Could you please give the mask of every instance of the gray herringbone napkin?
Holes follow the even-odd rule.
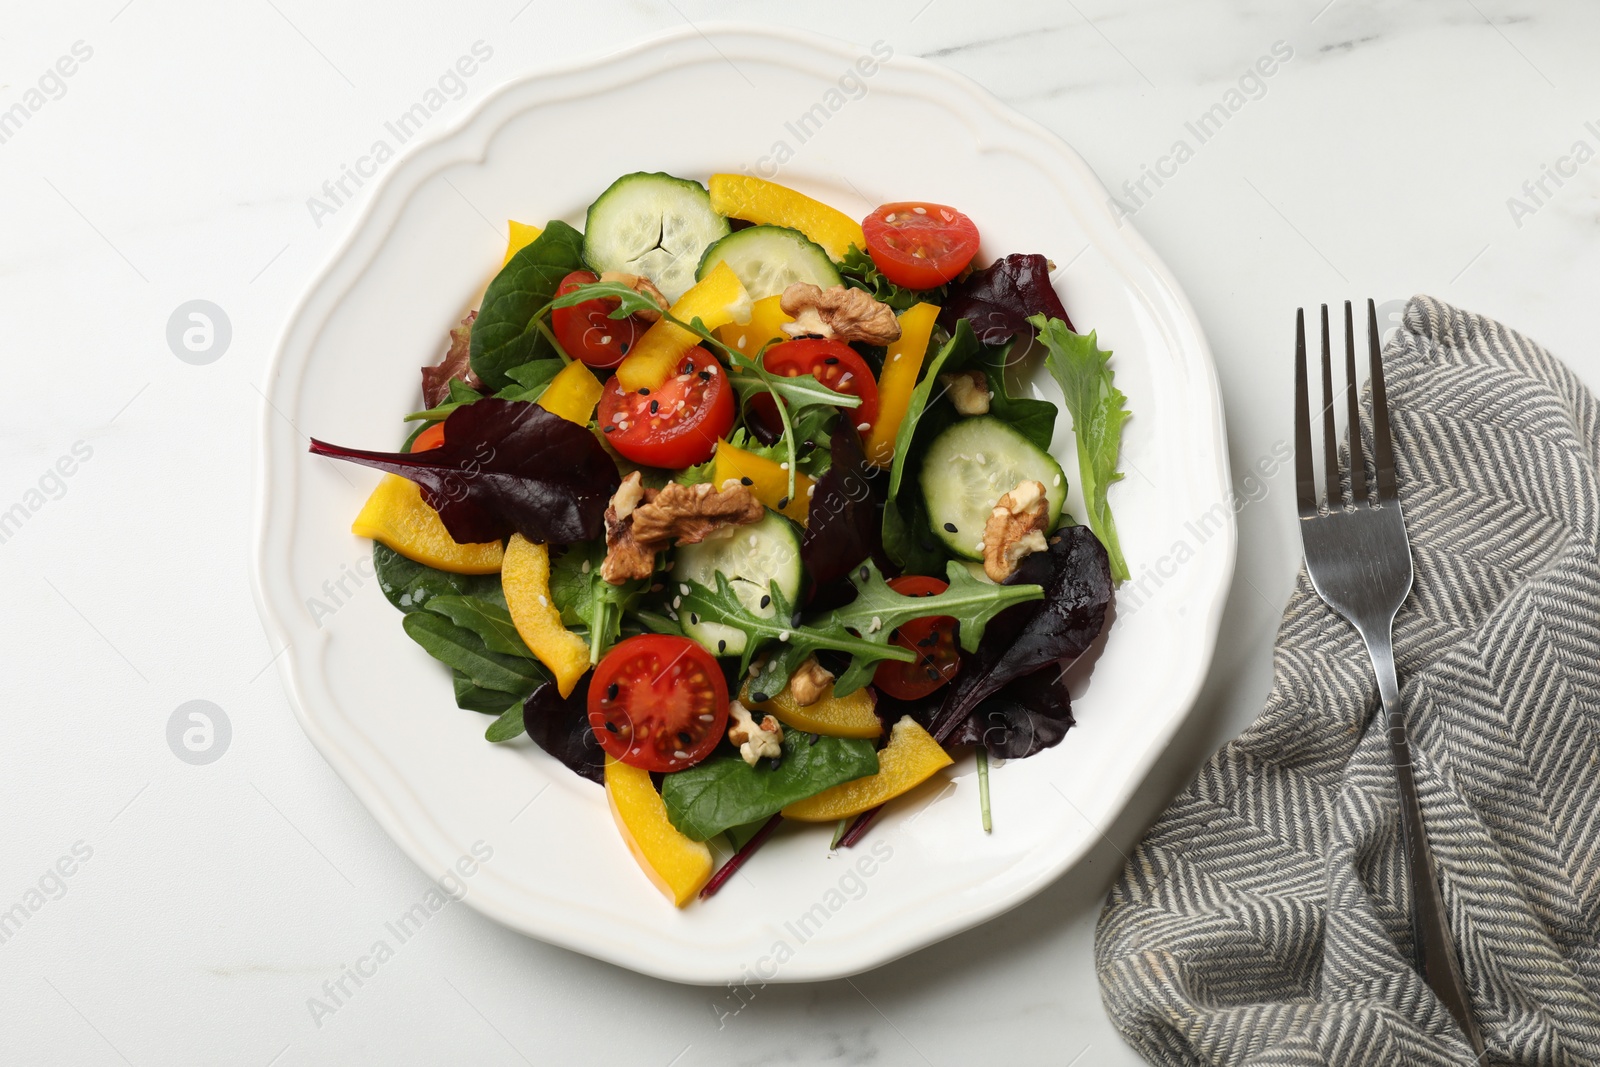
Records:
[[[1573,374],[1545,350],[1492,321],[1419,296],[1406,309],[1403,329],[1385,354],[1400,481],[1415,564],[1415,588],[1396,621],[1398,672],[1411,722],[1422,803],[1468,985],[1494,1063],[1600,1065],[1600,482],[1600,406]],[[1128,1040],[1160,1064],[1340,1065],[1463,1064],[1474,1058],[1449,1016],[1415,971],[1393,782],[1371,668],[1356,633],[1317,598],[1303,572],[1277,636],[1274,687],[1259,721],[1215,756],[1148,832],[1111,895],[1097,932],[1097,964],[1107,1009]]]

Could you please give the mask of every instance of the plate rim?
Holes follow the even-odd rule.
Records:
[[[867,51],[857,43],[804,30],[732,21],[708,21],[639,38],[624,46],[591,53],[558,65],[543,65],[507,79],[453,121],[407,146],[379,179],[347,231],[323,259],[287,315],[268,360],[255,437],[255,543],[250,574],[253,597],[270,641],[282,646],[274,667],[298,723],[319,752],[401,850],[433,878],[449,869],[361,763],[307,709],[293,656],[293,630],[273,599],[273,549],[293,541],[292,523],[273,512],[272,500],[283,484],[271,482],[274,420],[286,417],[274,405],[293,344],[319,298],[332,301],[311,332],[313,339],[350,288],[346,285],[331,299],[325,291],[361,243],[418,158],[463,135],[512,95],[544,88],[543,103],[559,99],[559,83],[698,39],[753,37],[849,60]],[[1094,841],[1088,836],[1080,847],[1065,849],[1031,879],[976,906],[951,914],[914,937],[837,953],[819,967],[815,956],[796,961],[768,981],[788,983],[834,979],[873,969],[987,921],[1032,898],[1084,858]],[[1187,675],[1177,687],[1173,713],[1129,763],[1129,775],[1104,808],[1111,818],[1123,811],[1193,709],[1211,665],[1237,557],[1237,519],[1229,507],[1222,528],[1209,539],[1222,542],[1222,565],[1206,569],[1210,581],[1196,584],[1205,605]],[[1190,344],[1174,344],[1175,351],[1194,353],[1183,361],[1207,391],[1215,499],[1228,500],[1231,480],[1224,408],[1216,365],[1199,319],[1172,272],[1131,224],[1124,220],[1115,227],[1128,252],[1146,269],[1161,292],[1140,296],[1153,307],[1165,300],[1176,326],[1188,328]],[[462,898],[479,912],[525,935],[647,975],[685,984],[714,985],[746,978],[732,968],[628,952],[625,938],[606,943],[571,935],[559,922],[541,922],[486,892],[474,891]],[[1036,140],[1062,157],[1087,189],[1111,196],[1087,162],[1057,134],[1014,110],[972,80],[933,61],[896,52],[887,63],[945,82],[993,118]],[[610,87],[637,80],[647,72],[632,70],[607,82]],[[408,193],[448,163],[409,182]],[[485,151],[498,128],[484,134]]]

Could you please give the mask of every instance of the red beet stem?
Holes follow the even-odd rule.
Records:
[[[781,814],[774,814],[769,819],[742,848],[719,869],[701,890],[699,896],[703,900],[708,899],[718,891],[738,870],[744,863],[771,835],[782,820]]]
[[[859,815],[840,841],[840,847],[845,848],[851,847],[859,841],[876,818],[884,809],[885,805],[880,805]]]

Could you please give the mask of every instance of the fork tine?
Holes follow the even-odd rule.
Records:
[[[1374,301],[1368,298],[1368,335],[1372,392],[1374,461],[1378,496],[1380,500],[1392,500],[1398,497],[1389,422],[1386,391],[1383,377],[1378,328]]]
[[[1303,309],[1297,309],[1296,323],[1295,368],[1295,456],[1297,499],[1300,510],[1317,509],[1317,498],[1313,467],[1310,426],[1304,316]]]
[[[1335,508],[1342,507],[1343,499],[1340,483],[1331,370],[1330,341],[1327,304],[1322,304],[1321,309],[1321,367],[1323,407],[1322,411],[1325,476],[1328,507]]]
[[[1347,386],[1351,496],[1352,503],[1357,505],[1366,502],[1367,496],[1361,436],[1355,357],[1352,303],[1347,300],[1344,305],[1345,367]]]

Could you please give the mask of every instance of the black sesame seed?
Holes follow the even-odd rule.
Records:
[[[836,365],[839,363],[839,359],[836,357],[827,357],[824,361],[826,365]]]
[[[938,632],[933,632],[923,639],[917,642],[917,647],[922,648],[927,648],[932,647],[938,643],[939,637]]]
[[[863,565],[859,570],[859,579],[864,582],[868,580],[870,575],[869,568]]]
[[[764,609],[770,605],[771,601],[770,595],[763,595],[759,603],[760,608]]]
[[[629,348],[629,346],[625,341],[619,345],[619,350],[621,354],[626,354]]]
[[[653,399],[650,403],[649,410],[651,414],[656,414],[659,410],[659,401]]]
[[[927,675],[930,680],[938,680],[940,676],[939,670],[929,665],[926,669]]]
[[[785,496],[778,501],[777,510],[781,511],[789,505],[789,497]]]
[[[949,533],[957,533],[958,529],[955,524],[948,522],[943,524],[944,530]]]
[[[699,379],[703,381],[709,381],[712,376],[709,370],[701,370],[698,375]]]
[[[753,485],[753,480],[749,477],[741,477],[740,481],[742,485],[747,487]]]
[[[719,639],[718,644],[718,648],[719,654],[726,651],[726,639]]]
[[[606,691],[606,698],[608,701],[617,699],[619,691],[619,683],[613,682],[608,687]]]
[[[752,695],[752,702],[758,704],[766,702],[768,699],[768,695],[761,692],[754,692]]]
[[[651,391],[647,388],[642,387],[639,391],[639,396],[649,396]]]
[[[815,745],[820,739],[820,734],[809,734],[808,745]]]
[[[776,771],[780,765],[780,758],[775,757],[768,760],[770,769]]]
[[[607,425],[603,428],[603,432],[608,433],[614,432],[616,428],[615,425]]]
[[[619,732],[618,728],[614,723],[607,721],[604,725],[609,732],[613,734],[618,734]]]
[[[791,623],[791,627],[798,628],[801,622],[801,612],[797,610],[792,614],[790,622]]]
[[[700,621],[699,616],[695,613],[691,612],[690,616],[691,624],[694,625],[699,625]]]
[[[685,732],[679,732],[677,738],[681,746],[686,749],[692,742],[692,738]]]

